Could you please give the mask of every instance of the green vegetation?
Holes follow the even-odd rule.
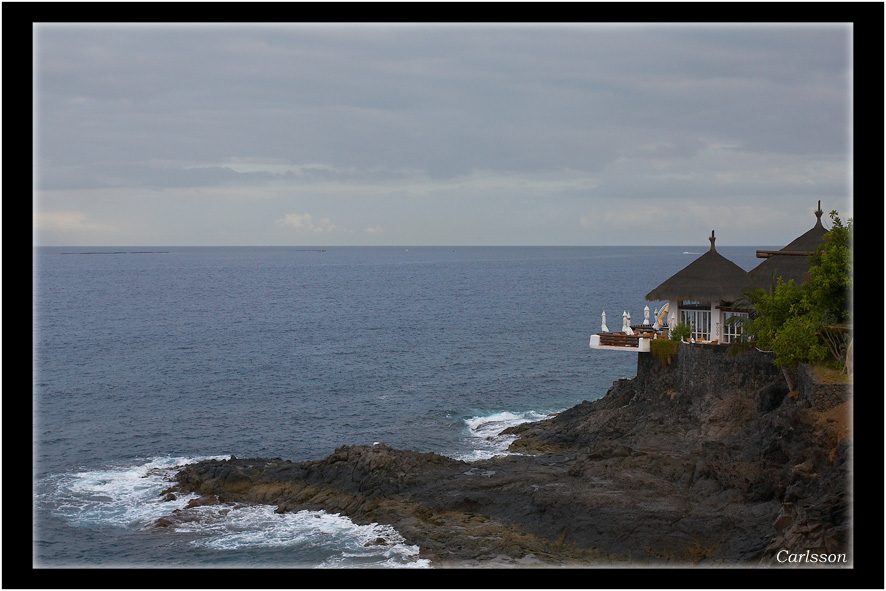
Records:
[[[742,350],[742,345],[775,351],[775,364],[782,368],[790,389],[794,390],[796,366],[800,363],[825,363],[851,375],[852,312],[851,307],[852,277],[852,218],[845,226],[835,210],[829,213],[834,226],[824,235],[823,243],[810,258],[809,281],[797,286],[792,279],[786,283],[780,278],[773,278],[773,285],[768,293],[760,288],[744,291],[742,302],[735,304],[752,310],[748,318],[734,317],[729,322],[742,324],[742,340],[734,346],[734,351]]]
[[[654,339],[650,341],[650,352],[658,359],[662,366],[665,366],[670,364],[679,347],[679,341],[675,339]]]
[[[670,339],[674,341],[683,341],[689,339],[691,335],[691,325],[683,323],[677,323],[671,331],[670,335]]]

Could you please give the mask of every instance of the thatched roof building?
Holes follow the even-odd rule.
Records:
[[[766,259],[748,273],[750,284],[754,287],[759,287],[769,291],[774,279],[780,277],[786,282],[793,279],[796,285],[803,284],[810,267],[808,258],[823,242],[824,235],[828,232],[821,223],[822,210],[819,201],[819,206],[815,213],[817,219],[814,227],[796,239],[779,251],[757,251],[757,256]]]
[[[748,275],[746,271],[717,252],[715,246],[715,236],[713,230],[710,238],[711,246],[709,251],[701,256],[645,295],[645,300],[656,301],[668,300],[673,301],[688,300],[708,302],[734,302],[748,284]]]
[[[679,325],[689,326],[689,338],[690,342],[729,344],[741,337],[742,324],[729,322],[734,316],[747,317],[750,312],[743,297],[744,291],[751,287],[769,288],[774,273],[785,280],[794,279],[797,284],[802,283],[809,269],[809,255],[817,250],[827,232],[821,223],[821,209],[819,201],[816,226],[778,251],[757,250],[757,257],[767,258],[750,273],[718,253],[715,247],[715,233],[711,231],[711,249],[645,295],[645,299],[652,301],[668,301],[668,331]],[[626,333],[611,333],[607,330],[591,336],[590,345],[591,349],[606,349],[640,351],[649,350],[649,338],[658,338],[658,327],[653,326],[652,337],[636,336]]]

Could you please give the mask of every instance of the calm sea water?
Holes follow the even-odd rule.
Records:
[[[589,350],[589,334],[600,330],[601,312],[606,311],[610,328],[621,325],[622,311],[630,312],[634,323],[663,302],[645,302],[642,296],[705,251],[696,247],[531,247],[307,248],[53,247],[34,250],[34,459],[34,567],[428,567],[417,551],[386,525],[357,526],[343,516],[312,512],[276,515],[271,507],[206,507],[203,519],[178,528],[151,528],[151,522],[187,504],[187,497],[163,503],[159,496],[178,466],[210,457],[279,457],[296,461],[325,457],[338,446],[378,443],[470,460],[503,454],[510,440],[496,435],[507,426],[544,417],[604,394],[614,380],[635,375],[635,354]],[[718,251],[747,270],[758,264],[753,247],[718,247]],[[365,546],[381,536],[390,544]]]

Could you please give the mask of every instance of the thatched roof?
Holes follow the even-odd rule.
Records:
[[[792,279],[799,286],[804,280],[804,274],[809,271],[809,265],[808,256],[792,254],[779,255],[774,253],[747,273],[752,286],[762,288],[769,291],[774,277],[780,277],[786,282]],[[823,236],[828,232],[821,223],[822,212],[820,206],[815,213],[817,219],[815,226],[783,248],[778,252],[793,253],[802,252],[811,253],[816,251],[823,241]]]
[[[736,264],[716,252],[714,232],[711,233],[711,249],[644,296],[646,300],[655,301],[671,300],[724,301],[732,302],[739,298],[743,289],[748,285],[747,272]]]

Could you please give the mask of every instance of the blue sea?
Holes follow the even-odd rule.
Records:
[[[98,567],[430,568],[428,562],[389,525],[356,525],[342,515],[320,512],[274,513],[274,507],[207,506],[201,519],[176,527],[154,528],[151,523],[188,503],[189,495],[165,502],[160,496],[179,466],[207,458],[264,456],[300,461],[325,457],[340,445],[383,444],[472,461],[505,453],[511,439],[498,435],[506,426],[544,418],[586,400],[600,399],[616,379],[635,376],[636,354],[590,350],[589,335],[600,330],[604,310],[610,327],[620,326],[624,310],[639,324],[646,304],[653,311],[665,302],[645,302],[644,295],[707,249],[687,247],[40,247],[34,249],[33,348],[33,566],[40,569]],[[719,252],[747,270],[756,265],[755,247],[718,247]],[[382,536],[389,544],[365,544]]]

